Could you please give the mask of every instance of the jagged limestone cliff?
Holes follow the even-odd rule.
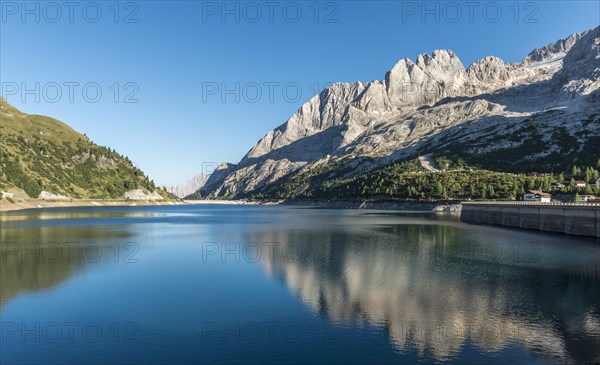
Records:
[[[600,155],[600,97],[600,27],[583,33],[575,34],[532,52],[522,62],[509,64],[496,57],[486,57],[466,68],[452,51],[441,50],[417,56],[416,63],[407,58],[400,60],[380,81],[333,84],[307,102],[282,125],[270,132],[257,142],[236,166],[229,166],[202,188],[204,197],[238,197],[265,190],[282,180],[326,164],[338,164],[338,176],[342,177],[374,169],[393,162],[429,153],[465,159],[471,164],[491,169],[516,172],[565,169],[576,163],[593,165]]]

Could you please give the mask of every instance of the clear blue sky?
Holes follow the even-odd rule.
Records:
[[[0,1],[0,77],[2,92],[11,103],[25,112],[52,116],[87,134],[94,142],[111,147],[128,156],[161,186],[182,182],[202,170],[202,163],[237,162],[260,137],[283,122],[327,82],[382,79],[385,73],[400,59],[439,49],[452,49],[466,66],[487,55],[495,55],[509,62],[519,61],[530,51],[567,35],[597,26],[600,22],[600,9],[597,1],[475,2],[474,6],[463,2],[324,1],[288,2],[273,1],[266,6],[263,0],[256,2],[228,2],[224,10],[223,2],[181,1],[153,1],[119,2],[78,2],[71,8],[59,3]],[[234,90],[237,83],[240,91],[227,94],[222,92],[223,87]],[[23,87],[34,90],[37,82],[40,88],[31,94],[23,93]],[[98,88],[103,92],[98,98],[95,93]]]

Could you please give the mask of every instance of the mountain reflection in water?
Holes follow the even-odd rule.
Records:
[[[275,276],[280,278],[308,305],[337,323],[379,326],[384,327],[397,351],[417,350],[421,354],[428,353],[439,360],[450,358],[468,342],[487,352],[495,352],[515,343],[552,360],[584,362],[598,361],[600,332],[600,290],[598,274],[598,249],[591,247],[569,253],[569,245],[578,245],[559,236],[537,238],[524,233],[507,231],[505,236],[468,232],[453,226],[413,225],[400,225],[368,229],[319,231],[307,230],[288,230],[261,232],[251,237],[254,242],[275,242],[273,254],[261,256],[262,264]]]
[[[529,363],[537,358],[542,363],[600,363],[600,245],[597,241],[560,235],[462,224],[452,217],[413,213],[397,214],[343,210],[296,209],[281,207],[181,206],[167,207],[89,208],[17,212],[0,215],[0,311],[3,323],[28,325],[71,322],[94,323],[108,329],[115,323],[135,323],[139,329],[134,343],[106,341],[99,343],[43,341],[34,345],[15,334],[0,353],[0,363],[75,363],[80,358],[95,359],[94,363],[301,363],[312,362],[327,363],[466,362]],[[262,341],[222,341],[218,335],[204,341],[206,323],[224,328],[255,328],[256,324],[296,325],[306,334],[299,342],[265,336]],[[126,263],[128,241],[136,244],[136,264]],[[310,335],[316,327],[325,338],[337,341],[317,341]],[[222,250],[207,258],[206,246]],[[63,256],[54,259],[55,245],[60,245]],[[226,253],[236,242],[243,250]],[[262,252],[255,261],[253,251],[259,248]],[[103,257],[91,258],[99,250]],[[118,261],[113,255],[120,246]],[[26,253],[25,259],[14,248]]]

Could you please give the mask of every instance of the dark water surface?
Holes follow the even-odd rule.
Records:
[[[193,206],[107,208],[97,207],[33,210],[1,213],[0,276],[1,364],[65,363],[134,364],[263,363],[486,363],[598,363],[600,359],[600,247],[599,241],[560,235],[461,224],[454,219],[430,214],[240,206],[199,205]]]

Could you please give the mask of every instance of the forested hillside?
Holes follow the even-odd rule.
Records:
[[[126,157],[109,148],[93,144],[87,136],[81,134],[59,121],[49,117],[22,113],[0,98],[0,188],[5,191],[15,187],[24,190],[29,197],[37,198],[42,191],[74,198],[122,198],[125,192],[134,189],[141,189],[151,192],[157,190],[155,184],[137,167]]]

